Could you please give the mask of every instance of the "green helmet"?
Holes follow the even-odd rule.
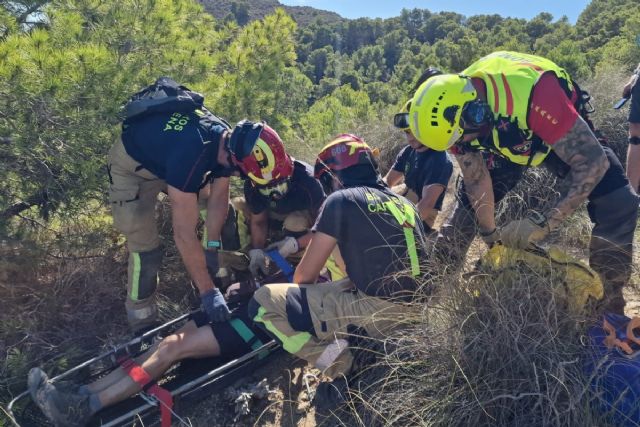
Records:
[[[464,130],[461,124],[461,119],[463,108],[467,103],[476,99],[477,93],[469,78],[454,74],[444,74],[431,77],[420,86],[413,97],[409,112],[409,126],[416,139],[429,148],[439,151],[445,151],[462,138]]]

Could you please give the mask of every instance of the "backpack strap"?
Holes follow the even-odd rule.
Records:
[[[414,277],[420,275],[420,268],[414,231],[416,224],[416,213],[414,208],[409,204],[402,201],[397,197],[392,197],[391,200],[384,203],[387,208],[391,213],[398,223],[398,224],[402,226],[404,234],[411,265],[411,270]]]

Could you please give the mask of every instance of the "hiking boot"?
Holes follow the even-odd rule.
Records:
[[[33,400],[42,411],[45,416],[57,427],[78,427],[85,426],[89,421],[92,415],[89,403],[89,396],[70,393],[65,393],[57,389],[55,385],[50,382],[46,374],[39,368],[34,368],[29,371],[28,380],[29,391]]]
[[[384,344],[380,339],[370,337],[363,328],[355,328],[349,325],[348,336],[349,347],[353,355],[353,363],[349,375],[351,380],[362,373],[376,366],[379,356],[385,353]]]
[[[345,376],[341,376],[332,381],[326,381],[319,384],[313,397],[313,404],[316,409],[316,413],[325,416],[327,416],[338,411],[341,407],[345,406],[349,399],[349,385]]]

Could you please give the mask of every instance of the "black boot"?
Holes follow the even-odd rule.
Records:
[[[315,407],[316,424],[323,427],[342,426],[349,424],[349,387],[347,377],[341,376],[332,381],[320,383],[317,388],[312,402]]]

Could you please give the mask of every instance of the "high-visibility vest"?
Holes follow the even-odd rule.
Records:
[[[470,145],[494,151],[517,164],[531,166],[539,165],[550,152],[550,147],[529,129],[527,119],[531,105],[530,101],[534,86],[543,74],[549,72],[554,73],[569,97],[574,90],[571,78],[566,71],[548,59],[533,55],[504,51],[498,51],[485,56],[468,67],[461,74],[468,77],[482,79],[486,85],[487,101],[493,112],[495,125],[492,131],[491,147],[482,146],[480,141],[475,141]]]

